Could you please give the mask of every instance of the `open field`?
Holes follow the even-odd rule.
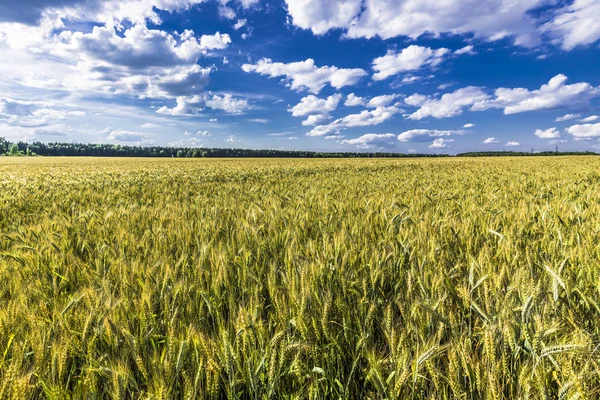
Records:
[[[153,398],[399,398],[436,399],[599,398],[600,386],[600,159],[589,157],[375,160],[225,160],[36,158],[0,160],[0,398]]]

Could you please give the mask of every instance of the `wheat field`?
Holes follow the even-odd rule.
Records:
[[[524,157],[485,159],[317,160],[20,158],[0,158],[0,399],[323,399],[597,399],[600,395],[600,159],[589,157]]]

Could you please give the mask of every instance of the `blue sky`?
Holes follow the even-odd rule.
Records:
[[[119,144],[292,149],[339,151],[376,151],[450,153],[478,150],[562,150],[600,150],[600,2],[596,0],[389,0],[8,0],[0,0],[0,135],[12,140],[111,143]]]

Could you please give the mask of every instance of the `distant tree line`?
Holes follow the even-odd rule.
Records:
[[[112,144],[58,143],[47,143],[37,142],[29,143],[23,142],[11,143],[4,138],[0,137],[0,155],[9,156],[84,156],[107,157],[157,157],[180,158],[221,158],[225,157],[270,158],[400,158],[431,157],[450,157],[445,154],[416,154],[377,152],[325,152],[260,149],[261,150],[230,148],[196,148],[152,146],[128,146]],[[549,151],[536,153],[504,151],[490,152],[470,152],[457,154],[458,157],[528,156],[585,155],[598,155],[593,152],[553,152]]]
[[[504,151],[487,151],[485,152],[470,152],[460,153],[455,156],[460,157],[491,157],[514,156],[555,156],[578,155],[598,155],[598,153],[588,151],[572,152],[545,151],[539,152],[526,152]]]
[[[39,142],[29,143],[24,142],[10,143],[0,137],[0,154],[11,155],[10,150],[16,151],[21,155],[62,156],[128,157],[155,157],[198,158],[234,157],[261,158],[355,158],[386,157],[390,158],[401,157],[448,157],[448,155],[424,154],[414,154],[375,152],[371,153],[363,152],[328,152],[296,151],[265,149],[260,150],[231,148],[189,148],[154,146],[128,146],[109,144],[56,143],[43,143]]]

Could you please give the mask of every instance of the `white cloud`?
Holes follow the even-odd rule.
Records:
[[[156,10],[175,12],[189,9],[194,6],[203,2],[205,0],[115,0],[93,1],[69,0],[26,0],[28,1],[14,2],[6,5],[0,4],[0,22],[11,21],[29,24],[43,23],[45,18],[53,15],[80,21],[83,17],[113,26],[122,26],[122,22],[127,20],[134,24],[143,24],[147,19],[159,26],[162,22]]]
[[[498,143],[498,139],[497,141],[494,137],[490,137],[486,139],[482,142],[485,144],[493,144]]]
[[[594,97],[600,95],[600,89],[592,86],[588,83],[578,83],[567,85],[565,83],[567,79],[566,75],[559,74],[554,77],[546,84],[542,85],[540,89],[531,91],[524,88],[502,88],[496,89],[494,99],[480,101],[472,107],[472,111],[481,111],[493,108],[502,108],[505,114],[510,114],[547,109],[553,109],[563,107],[570,107],[576,104],[584,104]]]
[[[465,128],[471,128],[475,127],[475,124],[469,123],[466,124],[462,127]]]
[[[253,119],[249,119],[248,121],[257,123],[266,124],[269,122],[269,119],[261,118],[251,118]]]
[[[594,115],[587,117],[580,120],[579,121],[579,122],[586,123],[593,122],[597,120],[598,120],[599,117],[595,115]]]
[[[159,127],[161,126],[151,123],[145,123],[141,125],[141,128],[146,129],[160,128]]]
[[[397,140],[403,142],[422,141],[426,141],[432,137],[447,137],[453,135],[462,135],[468,133],[461,130],[442,130],[420,129],[412,129],[404,132],[398,135]]]
[[[580,114],[576,114],[570,113],[571,114],[567,114],[561,117],[557,117],[555,120],[555,122],[560,122],[567,121],[573,119],[579,118],[580,116]]]
[[[469,54],[469,55],[476,54],[475,50],[474,52],[474,47],[473,45],[469,45],[454,51],[454,54],[458,55]]]
[[[11,41],[6,42],[15,51],[20,50],[23,58],[22,65],[28,57],[30,64],[36,65],[36,69],[17,67],[9,72],[13,80],[25,86],[46,89],[76,92],[91,92],[112,95],[129,95],[154,98],[169,98],[201,92],[208,81],[212,67],[204,68],[197,64],[199,57],[215,47],[222,48],[226,35],[206,35],[198,40],[190,29],[179,35],[173,35],[157,29],[149,29],[144,25],[134,25],[119,33],[111,26],[96,26],[89,32],[78,32],[64,31],[59,34],[52,32],[39,32],[34,35],[34,43]],[[3,36],[0,29],[0,44]],[[44,63],[52,65],[44,67]]]
[[[176,116],[187,116],[196,115],[200,113],[204,109],[200,107],[203,100],[202,96],[196,96],[187,97],[183,96],[177,97],[176,102],[176,106],[172,108],[165,106],[160,107],[156,112],[160,114]]]
[[[122,130],[112,130],[106,139],[110,141],[121,142],[134,144],[149,144],[153,142],[149,139],[150,135],[145,133],[134,132]]]
[[[224,4],[222,4],[218,9],[219,14],[222,18],[226,19],[231,20],[235,19],[237,15],[235,11],[230,7],[229,7]]]
[[[288,110],[293,116],[297,117],[308,116],[301,124],[305,126],[312,126],[321,124],[332,118],[329,114],[332,111],[336,109],[343,96],[340,94],[334,94],[325,99],[321,99],[313,95],[309,95],[301,99],[301,101],[296,105]]]
[[[555,11],[554,16],[551,20],[542,26],[542,31],[548,33],[553,36],[563,49],[570,50],[579,46],[589,46],[596,42],[600,39],[600,3],[596,0],[574,0],[572,3]]]
[[[351,86],[357,83],[363,77],[367,75],[366,71],[357,68],[353,69],[346,69],[330,66],[316,67],[313,59],[309,59],[299,62],[294,62],[286,64],[276,62],[275,64],[271,59],[263,58],[255,64],[244,64],[241,69],[248,73],[253,72],[272,77],[285,77],[288,86],[293,90],[300,90],[307,89],[314,94],[318,94],[324,86],[328,84],[337,89],[347,86]]]
[[[363,0],[339,0],[335,1],[329,0],[284,0],[287,6],[287,10],[292,19],[293,24],[304,29],[311,29],[314,34],[321,35],[327,32],[331,29],[347,27],[350,23],[360,11]]]
[[[349,107],[354,106],[364,106],[366,102],[366,99],[362,97],[357,96],[353,93],[352,93],[348,95],[347,99],[344,104],[344,105]]]
[[[388,107],[380,107],[370,111],[369,110],[365,110],[358,114],[352,114],[338,119],[327,125],[321,125],[314,128],[306,135],[310,136],[322,136],[344,129],[355,127],[374,126],[382,123],[390,119],[397,113],[402,112],[399,108],[392,106]]]
[[[412,71],[417,70],[425,66],[436,66],[444,60],[445,56],[449,54],[450,50],[443,48],[434,50],[428,47],[424,47],[415,45],[410,45],[399,53],[390,50],[385,56],[374,59],[373,64],[373,68],[376,72],[373,76],[373,80],[382,80],[402,72]]]
[[[230,114],[240,114],[247,110],[250,106],[247,100],[233,97],[231,94],[225,94],[222,96],[216,94],[212,95],[208,94],[209,95],[181,96],[176,98],[176,106],[172,108],[165,106],[159,108],[156,113],[175,116],[190,116],[197,115],[204,110],[202,106],[217,110],[222,110]]]
[[[327,140],[337,140],[345,138],[345,136],[343,135],[331,135],[323,137],[325,138],[323,139]]]
[[[560,132],[554,127],[545,130],[539,129],[535,131],[534,135],[540,138],[545,139],[552,139],[560,137]]]
[[[386,147],[390,146],[394,144],[396,135],[391,133],[385,134],[366,134],[354,139],[344,140],[340,142],[342,144],[355,145],[359,148],[365,149],[375,147]]]
[[[232,42],[228,34],[221,34],[217,32],[213,35],[203,35],[200,39],[200,47],[203,49],[224,49],[228,47]]]
[[[393,94],[389,95],[382,95],[374,97],[368,102],[366,106],[369,108],[385,107],[390,105],[395,99],[399,97],[400,96],[396,94]]]
[[[406,75],[399,81],[394,81],[390,86],[393,88],[398,88],[407,85],[412,84],[416,84],[414,83],[419,82],[427,78],[432,78],[433,76],[426,77],[413,75]]]
[[[311,29],[314,34],[321,35],[332,29],[340,28],[346,30],[346,36],[352,38],[371,38],[377,36],[386,39],[401,36],[406,36],[415,39],[424,34],[430,34],[436,37],[443,33],[459,35],[473,32],[475,37],[492,41],[509,37],[516,45],[532,46],[539,42],[535,19],[528,12],[545,3],[544,0],[449,0],[442,2],[434,0],[285,0],[288,12],[294,25],[304,29]]]
[[[317,114],[327,114],[330,112],[335,110],[342,98],[342,94],[334,94],[325,99],[321,99],[313,95],[309,95],[301,99],[301,101],[296,105],[288,110],[295,117]]]
[[[218,122],[218,119],[216,118],[211,118],[209,121],[209,122],[214,123]]]
[[[198,136],[202,136],[206,137],[211,136],[211,133],[207,131],[197,131],[196,133],[192,133],[192,132],[187,131],[183,134],[186,136],[194,136],[192,135]]]
[[[505,146],[509,147],[513,147],[520,146],[520,143],[515,141],[510,141],[506,143]]]
[[[448,143],[450,143],[454,141],[454,139],[452,139],[438,138],[433,141],[431,145],[427,146],[430,148],[438,148],[436,149],[449,148]]]
[[[234,26],[233,25],[234,30],[238,30],[243,27],[247,24],[247,20],[245,19],[238,19]]]
[[[309,115],[302,123],[303,126],[312,126],[319,125],[324,123],[332,118],[330,115],[326,114],[318,114],[314,115]]]
[[[428,99],[428,97],[424,95],[418,94],[414,94],[405,98],[404,100],[407,105],[416,106],[420,106],[425,103]]]
[[[0,121],[4,122],[11,125],[15,125],[25,127],[36,127],[48,125],[50,123],[65,119],[68,114],[64,111],[53,108],[53,103],[49,102],[22,100],[4,97],[0,97]]]
[[[419,109],[408,117],[409,119],[420,120],[427,117],[442,118],[451,117],[462,114],[463,108],[484,101],[490,97],[481,89],[482,88],[471,86],[459,89],[451,93],[446,93],[438,99],[430,99],[424,100],[422,96],[413,97],[414,95],[406,99],[405,102],[410,99],[418,99],[421,103]],[[412,102],[417,105],[418,102]]]
[[[242,113],[249,108],[248,100],[235,98],[230,94],[226,94],[222,96],[214,95],[206,99],[205,103],[207,107],[214,109],[222,110],[230,114],[238,114]]]
[[[566,129],[569,134],[573,135],[576,140],[583,140],[587,139],[600,137],[600,122],[595,124],[580,124],[574,125]]]

